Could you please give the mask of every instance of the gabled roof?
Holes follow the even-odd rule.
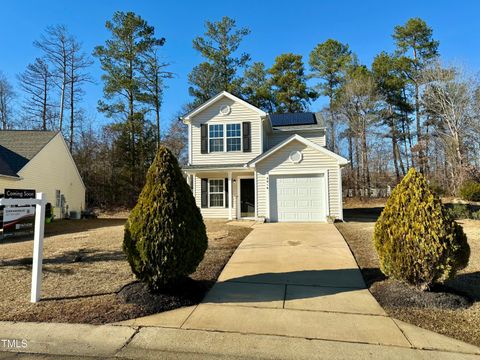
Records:
[[[268,114],[258,108],[239,98],[226,91],[222,91],[222,92],[212,98],[196,108],[187,114],[183,116],[183,121],[188,123],[191,119],[193,117],[219,100],[225,97],[230,99],[233,101],[238,102],[256,112],[261,116],[265,116]]]
[[[18,177],[17,173],[37,154],[58,134],[58,132],[52,131],[11,130],[0,130],[0,175],[7,176]]]
[[[316,125],[323,126],[323,120],[319,114],[318,115],[312,112],[302,112],[300,113],[293,113],[271,114],[269,115],[272,127],[297,126],[308,125]]]
[[[324,147],[317,144],[297,134],[294,134],[280,143],[273,147],[267,151],[261,154],[247,163],[248,167],[253,167],[257,163],[262,160],[268,157],[274,153],[288,144],[294,141],[298,141],[306,145],[315,149],[324,154],[337,160],[337,161],[340,166],[348,164],[348,160],[337,154],[329,150]]]

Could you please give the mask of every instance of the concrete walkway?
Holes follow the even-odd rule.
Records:
[[[31,335],[35,339],[28,351],[36,353],[151,359],[162,358],[233,358],[304,359],[320,358],[339,359],[425,359],[433,357],[440,359],[479,359],[480,349],[476,347],[402,322],[388,317],[366,288],[357,265],[346,243],[334,226],[325,224],[259,224],[234,253],[215,285],[200,305],[127,321],[114,325],[99,326],[59,324],[0,323],[0,338]]]

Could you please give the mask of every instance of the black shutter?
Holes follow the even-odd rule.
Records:
[[[243,137],[243,152],[251,152],[251,123],[249,122],[244,122],[242,123]]]
[[[208,125],[206,124],[201,124],[201,153],[204,154],[208,153]]]
[[[229,206],[229,191],[228,182],[228,178],[225,178],[224,183],[225,181],[225,187],[224,185],[225,191],[225,208],[228,208]]]
[[[208,208],[208,179],[202,178],[201,181],[201,207],[204,208]]]

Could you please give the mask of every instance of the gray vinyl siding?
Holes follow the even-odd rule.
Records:
[[[341,199],[339,191],[340,186],[339,181],[339,166],[336,159],[326,155],[313,148],[309,147],[298,141],[293,141],[287,145],[256,164],[256,173],[258,197],[258,216],[268,218],[268,199],[269,195],[268,184],[268,174],[272,175],[276,173],[304,174],[313,173],[317,173],[322,170],[326,170],[326,176],[328,180],[328,199],[329,207],[328,211],[329,215],[341,218],[342,214],[340,203]],[[292,151],[299,151],[303,153],[303,158],[301,162],[296,165],[289,160],[289,156]]]
[[[192,118],[191,143],[192,147],[191,158],[191,165],[208,164],[223,164],[246,163],[264,151],[261,147],[262,129],[261,118],[256,112],[244,105],[227,98],[222,98]],[[201,124],[215,124],[240,123],[246,121],[251,122],[251,152],[216,152],[204,154],[201,153],[201,132],[200,128]],[[230,114],[224,116],[219,113],[219,108],[224,105],[228,105],[231,109]]]
[[[325,130],[320,130],[316,131],[299,131],[295,132],[285,131],[276,131],[268,137],[268,149],[271,148],[295,134],[297,134],[321,146],[326,146],[325,134]]]

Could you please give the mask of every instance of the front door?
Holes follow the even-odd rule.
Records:
[[[240,214],[242,218],[248,217],[252,218],[255,217],[255,198],[254,179],[240,179]]]

